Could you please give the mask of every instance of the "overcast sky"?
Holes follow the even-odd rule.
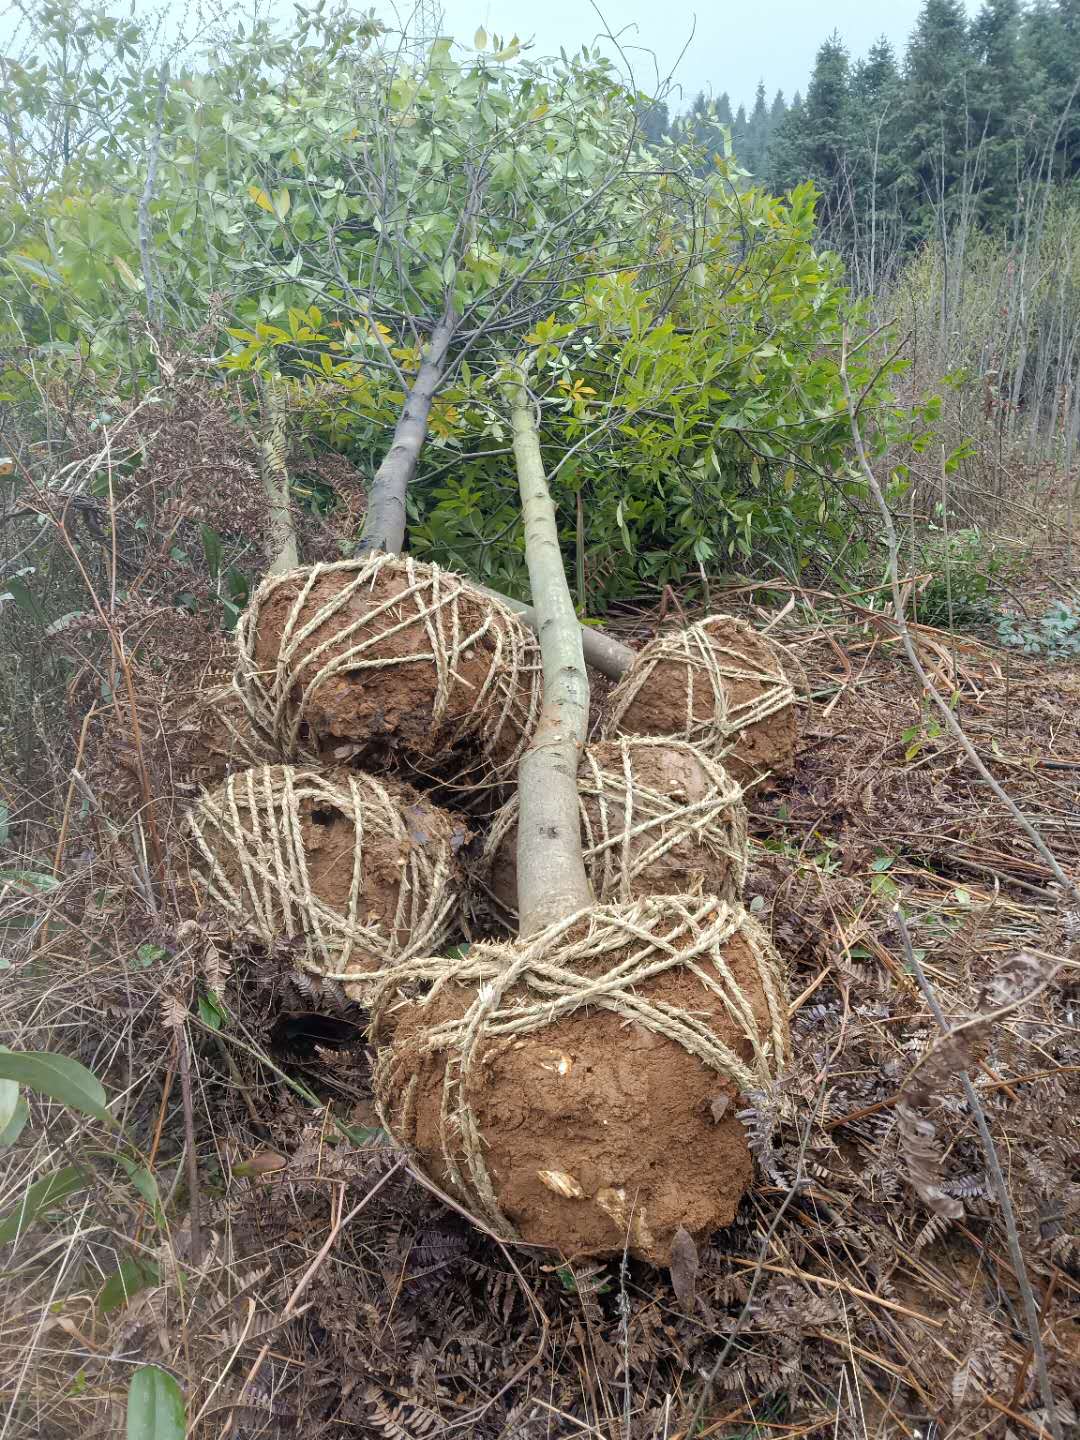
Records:
[[[807,0],[605,0],[597,0],[608,26],[620,39],[633,66],[636,85],[651,93],[656,87],[657,66],[663,79],[673,70],[684,95],[672,108],[688,103],[699,90],[730,93],[733,106],[751,104],[759,77],[763,79],[770,99],[780,87],[789,101],[795,89],[804,90],[817,48],[835,26],[855,58],[862,55],[883,32],[901,53],[921,5],[920,0],[832,0],[820,5]],[[442,32],[470,44],[478,25],[490,32],[536,40],[536,55],[557,53],[560,45],[570,50],[592,42],[605,28],[590,0],[434,0],[443,12]],[[392,13],[408,17],[413,0],[376,0],[378,11],[389,23]],[[969,0],[972,13],[979,7]]]

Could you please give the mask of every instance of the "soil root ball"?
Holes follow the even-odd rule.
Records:
[[[691,742],[722,762],[734,779],[744,786],[791,777],[794,768],[798,731],[795,687],[806,688],[801,666],[776,642],[735,617],[716,615],[674,632],[662,634],[645,646],[607,700],[601,722],[602,738],[623,734],[679,737]]]
[[[711,893],[732,904],[740,898],[747,870],[746,812],[740,788],[719,764],[685,741],[648,737],[630,737],[591,743],[585,750],[577,773],[583,856],[596,900],[603,903],[628,902],[648,894]],[[495,815],[478,869],[481,886],[506,923],[517,924],[517,852],[519,803],[516,795]]]
[[[430,1177],[502,1237],[555,1249],[570,1257],[632,1254],[657,1264],[670,1264],[672,1240],[681,1226],[697,1237],[730,1223],[752,1177],[752,1160],[735,1097],[768,1088],[788,1053],[785,983],[780,962],[761,929],[745,911],[713,897],[646,897],[626,906],[595,906],[514,944],[475,944],[460,958],[410,961],[373,999],[372,1034],[380,1046],[375,1075],[376,1100],[383,1123]]]
[[[230,777],[222,787],[203,796],[185,817],[184,830],[193,854],[192,870],[205,899],[223,912],[238,929],[268,946],[285,939],[300,942],[299,964],[322,977],[342,981],[349,997],[365,1001],[373,985],[403,961],[428,954],[443,941],[456,918],[458,876],[456,854],[468,836],[461,823],[401,783],[387,783],[350,771],[315,772],[286,766],[264,766]]]
[[[478,770],[495,783],[511,778],[537,718],[542,689],[539,649],[534,638],[511,612],[454,574],[406,557],[378,555],[366,559],[314,566],[263,580],[239,624],[237,683],[255,726],[283,758],[293,761],[354,764],[373,771],[402,766],[414,778],[475,778]]]

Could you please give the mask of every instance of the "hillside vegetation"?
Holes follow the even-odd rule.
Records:
[[[1074,545],[1080,482],[1080,9],[1074,0],[989,0],[973,20],[955,0],[927,0],[901,60],[883,43],[854,64],[837,35],[822,45],[805,96],[742,108],[638,93],[599,51],[539,58],[514,35],[420,41],[322,1],[290,22],[118,18],[92,2],[50,0],[25,7],[0,66],[5,152],[0,174],[0,857],[0,1435],[480,1437],[1068,1436],[1080,1410],[1076,979],[1080,963],[1080,582]]]

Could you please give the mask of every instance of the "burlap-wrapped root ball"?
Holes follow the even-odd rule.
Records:
[[[793,774],[798,733],[796,687],[806,688],[802,669],[778,643],[737,618],[718,614],[676,632],[661,634],[644,647],[607,699],[599,726],[603,739],[618,735],[674,736],[692,742],[720,761],[737,782],[746,787],[759,782],[786,778]]]
[[[577,773],[583,856],[596,901],[626,902],[648,894],[713,894],[730,903],[740,899],[747,869],[746,813],[741,790],[719,764],[685,741],[632,736],[587,745]],[[505,922],[517,925],[517,852],[519,801],[515,795],[494,817],[476,873],[477,888]]]
[[[672,1240],[681,1226],[697,1237],[730,1223],[752,1178],[752,1160],[736,1097],[768,1086],[788,1053],[785,987],[780,962],[761,929],[745,911],[715,898],[647,897],[625,906],[597,906],[514,944],[474,944],[461,958],[409,962],[373,1001],[373,1036],[380,1049],[375,1074],[376,1101],[384,1124],[427,1174],[502,1237],[556,1249],[569,1256],[632,1254],[658,1264],[670,1264]]]
[[[468,835],[460,822],[406,786],[350,771],[319,772],[287,766],[264,766],[231,776],[221,788],[206,794],[187,814],[183,827],[193,855],[192,872],[203,897],[230,918],[236,929],[268,945],[290,939],[301,942],[298,960],[309,971],[340,981],[349,996],[366,1003],[373,984],[403,961],[428,954],[443,941],[456,918],[459,875],[455,856]]]
[[[286,760],[350,764],[382,773],[399,766],[417,779],[467,780],[468,786],[511,779],[538,715],[542,686],[539,649],[534,637],[511,612],[456,575],[406,557],[379,555],[367,559],[320,565],[265,579],[238,625],[238,684],[256,729]]]

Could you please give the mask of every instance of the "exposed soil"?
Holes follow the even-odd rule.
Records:
[[[484,1042],[469,1073],[468,1092],[499,1207],[526,1242],[555,1249],[572,1258],[630,1253],[658,1264],[670,1264],[672,1239],[681,1226],[697,1237],[729,1224],[752,1179],[753,1164],[733,1085],[675,1042],[607,1010],[591,1007],[514,1042],[503,1039]],[[401,1092],[381,1097],[396,1137],[413,1148],[437,1183],[454,1191],[442,1159],[442,1105],[446,1055],[424,1051],[423,1039],[432,1027],[461,1015],[476,996],[469,986],[446,987],[426,1009],[405,1005],[397,1013],[392,1045],[398,1078],[417,1076],[416,1100],[401,1114]],[[696,1012],[742,1059],[750,1058],[750,1044],[716,997],[688,970],[679,968],[660,974],[640,990],[649,1000]],[[725,959],[751,1002],[759,1030],[768,1033],[768,1009],[746,939],[737,933],[726,946]]]
[[[775,685],[753,677],[768,674],[806,693],[806,678],[799,661],[783,661],[784,648],[740,619],[716,615],[700,623],[723,650],[722,663],[746,664],[747,678],[724,679],[723,693],[718,695],[709,671],[689,659],[667,653],[665,636],[649,643],[607,699],[600,733],[681,737],[703,745],[718,723],[737,724],[740,713],[749,712]],[[793,774],[799,725],[795,704],[737,730],[724,750],[714,755],[743,787],[786,780]],[[650,671],[648,680],[620,714],[623,696],[634,687],[643,667]]]
[[[449,574],[441,579],[456,597],[431,619],[438,633],[434,642],[421,612],[430,604],[430,591],[411,594],[403,563],[383,566],[308,636],[302,630],[322,608],[354,584],[356,568],[328,568],[314,583],[298,615],[289,619],[304,577],[290,577],[269,592],[259,612],[254,651],[257,668],[272,686],[286,628],[293,637],[285,678],[287,721],[301,720],[296,751],[324,763],[348,763],[380,773],[400,768],[419,783],[450,779],[479,765],[497,771],[511,767],[522,744],[539,678],[537,645],[521,624],[493,610],[484,598]],[[444,683],[433,654],[452,655],[453,647],[471,635],[476,637],[452,662]],[[349,667],[321,677],[321,672],[359,644],[364,650]],[[524,667],[514,683],[505,663],[510,651],[520,653]],[[503,642],[503,660],[496,654],[500,636]],[[277,735],[283,754],[289,749]]]
[[[587,747],[579,768],[579,806],[586,867],[597,901],[623,901],[649,894],[713,894],[730,902],[740,899],[746,868],[745,809],[724,771],[683,741],[660,746],[646,739],[596,741]],[[480,868],[479,883],[509,922],[516,920],[517,880],[518,798],[514,797],[496,816]],[[625,763],[631,772],[628,786]]]
[[[258,780],[249,787],[245,775],[207,797],[195,814],[214,865],[200,852],[194,863],[215,904],[267,946],[287,937],[305,939],[309,960],[319,968],[361,974],[378,970],[413,947],[438,946],[456,917],[452,888],[460,881],[455,856],[468,835],[462,823],[405,784],[346,773],[292,772],[292,794],[281,788],[287,766],[248,773],[269,778],[269,790]],[[288,836],[298,834],[303,855],[288,857]],[[279,837],[276,847],[266,843],[268,834]],[[358,828],[363,850],[357,866]],[[365,998],[362,982],[355,998]]]

